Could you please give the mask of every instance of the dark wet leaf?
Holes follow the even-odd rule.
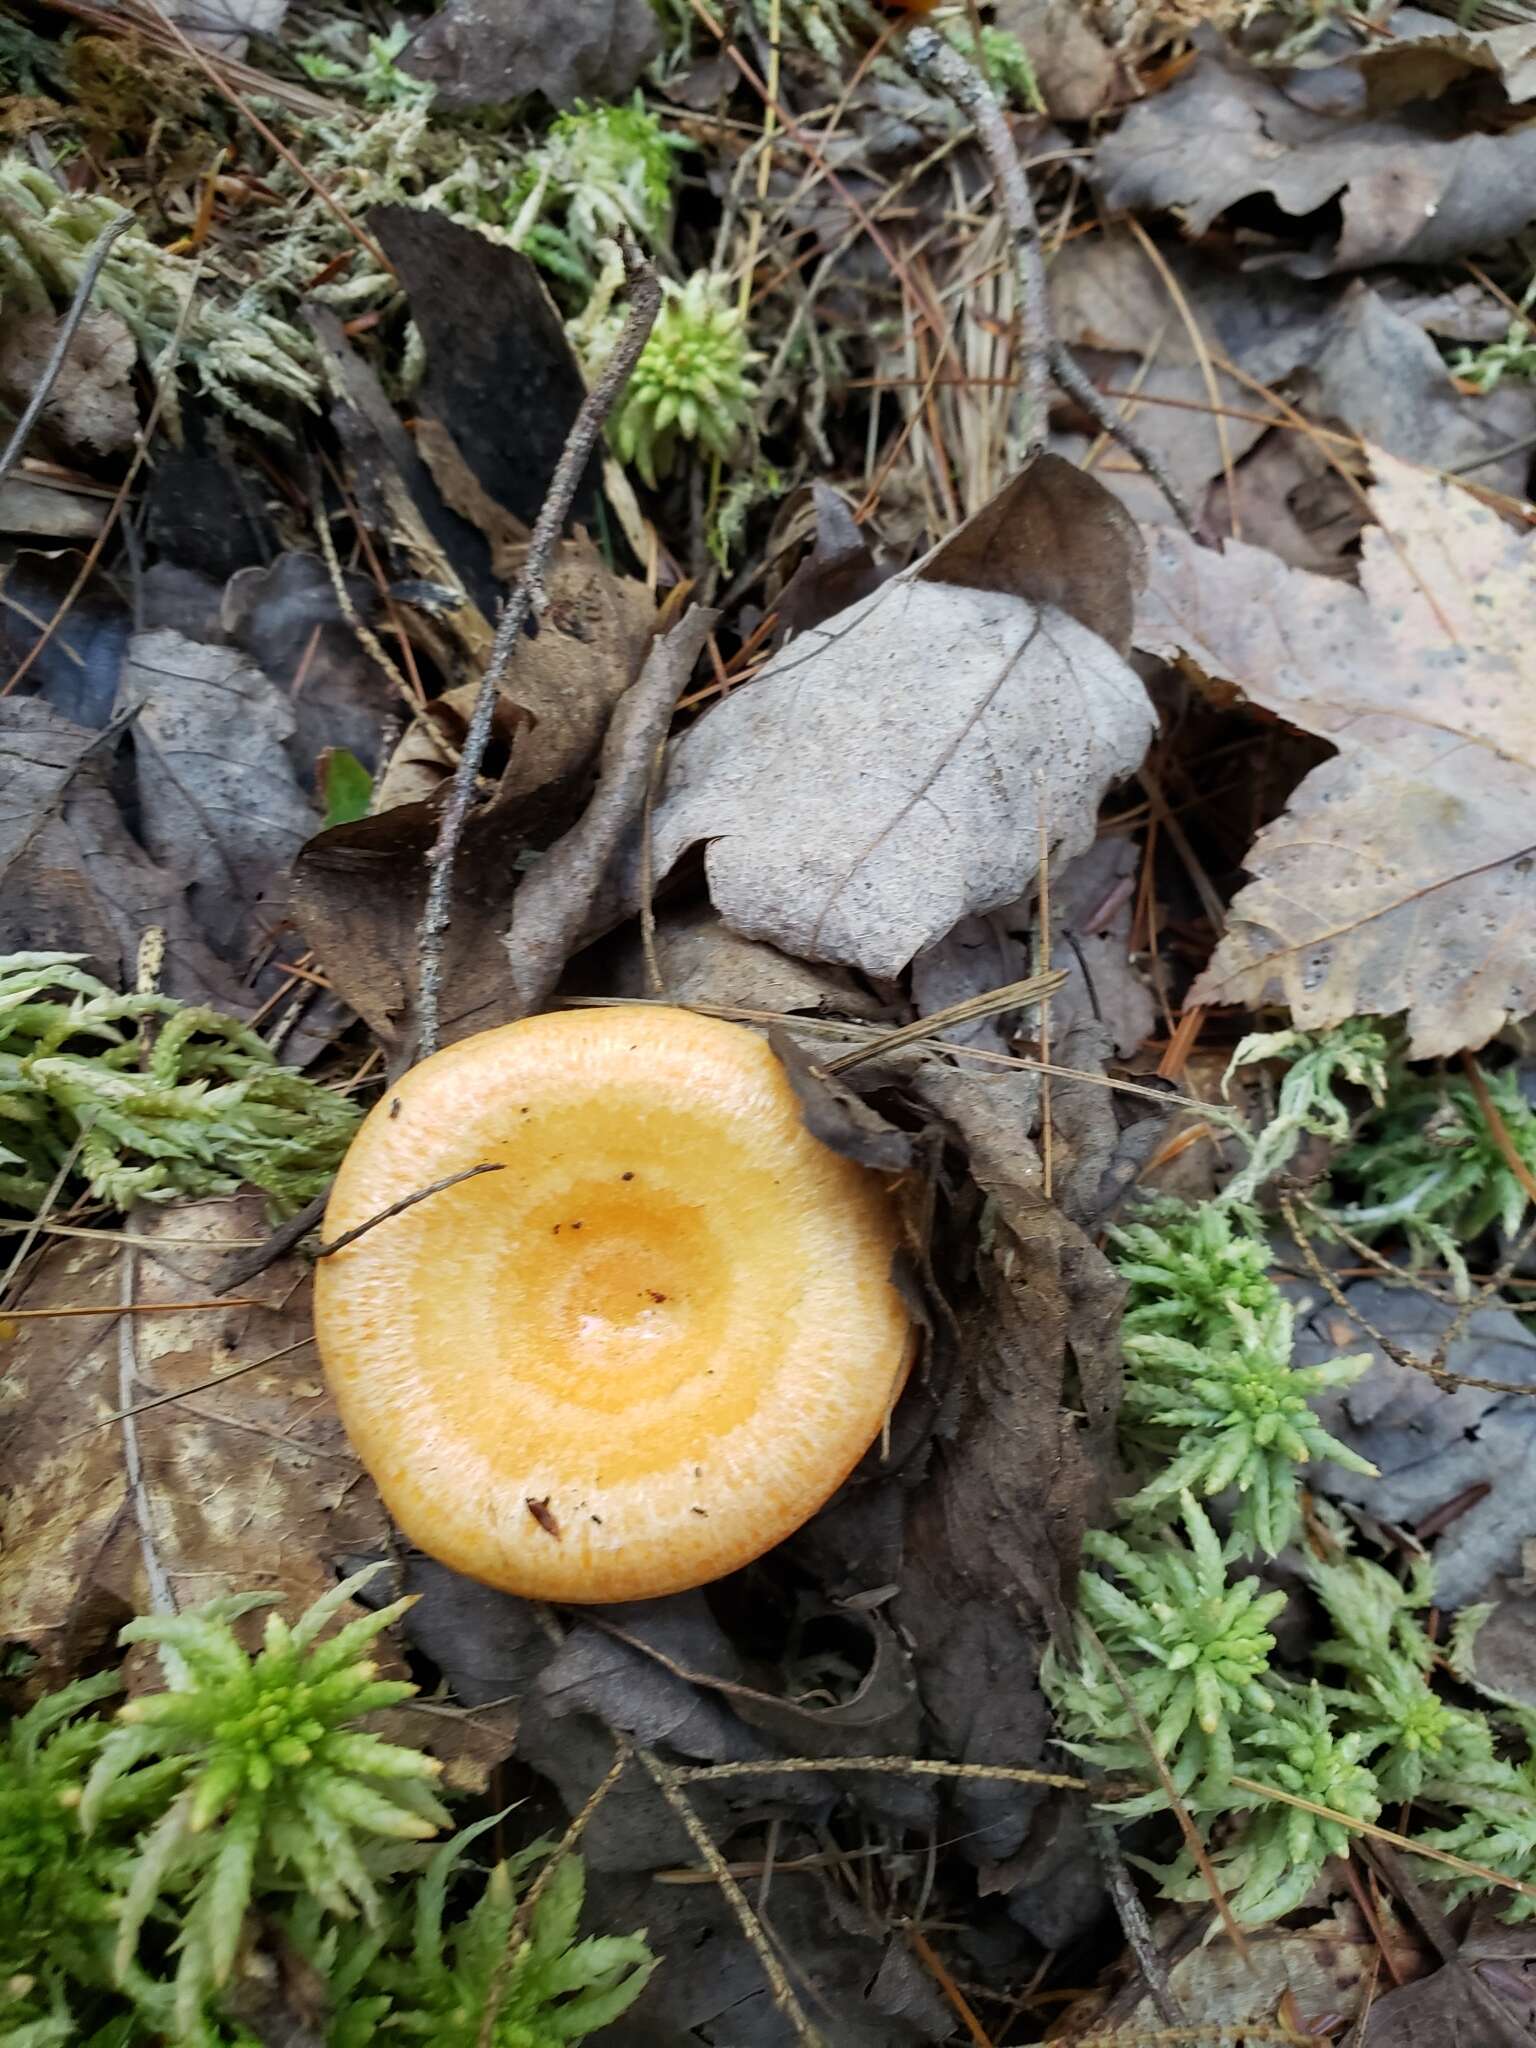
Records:
[[[245,653],[288,698],[296,722],[287,750],[302,787],[311,788],[319,756],[329,747],[345,748],[371,771],[377,767],[387,719],[403,713],[399,691],[363,644],[342,609],[326,566],[318,555],[286,551],[268,566],[240,570],[225,587],[219,609],[221,635]],[[345,584],[355,615],[365,623],[388,630],[377,616],[377,594],[370,580],[352,574]]]
[[[79,566],[75,557],[30,551],[19,553],[5,569],[0,607],[0,659],[8,678],[26,670],[15,694],[40,698],[75,726],[102,728],[112,719],[130,627],[127,609],[104,577],[92,576],[78,596],[70,597]]]
[[[369,226],[396,267],[425,346],[425,371],[412,396],[413,411],[444,428],[491,500],[530,528],[537,518],[569,430],[585,395],[585,381],[553,300],[531,259],[429,209],[387,205],[371,210]],[[571,522],[590,526],[595,518],[601,459],[594,453],[574,502]],[[560,26],[549,30],[550,50],[569,50],[577,28],[574,6],[560,5]],[[476,78],[487,78],[489,53],[483,46],[476,50]],[[423,33],[447,31],[450,6]],[[513,11],[521,20],[541,11],[523,0]],[[634,0],[648,15],[650,0]]]
[[[269,563],[276,551],[276,540],[263,503],[263,492],[225,452],[200,448],[195,408],[187,408],[192,434],[186,446],[159,446],[146,489],[144,517],[146,538],[162,557],[184,568],[193,568],[221,582],[243,568]]]
[[[453,107],[505,104],[537,93],[561,108],[579,99],[614,100],[627,96],[660,48],[660,34],[650,0],[451,0],[416,36],[401,61],[402,70],[435,84],[442,105]]]
[[[814,527],[813,543],[773,603],[784,635],[797,634],[823,622],[872,593],[890,572],[881,569],[862,529],[857,524],[844,497],[819,478],[810,486]]]
[[[726,1902],[712,1883],[663,1884],[642,1876],[594,1873],[588,1896],[604,1927],[647,1926],[652,1945],[666,1957],[632,2011],[604,2034],[604,2048],[792,2048],[797,2038],[787,2018],[776,2010],[759,1961],[745,1942]],[[771,1937],[810,2017],[833,2048],[909,2048],[952,2040],[954,2014],[899,1932],[886,1927],[815,1870],[796,1872],[778,1869],[764,1905]],[[779,1843],[778,1862],[816,1851],[815,1837],[788,1832]],[[697,1866],[696,1851],[678,1859],[681,1867]]]
[[[770,1045],[783,1066],[798,1099],[802,1122],[820,1143],[861,1165],[889,1173],[905,1172],[914,1162],[914,1142],[910,1134],[893,1126],[846,1084],[817,1070],[815,1052],[808,1053],[785,1028],[777,1027],[769,1031]]]

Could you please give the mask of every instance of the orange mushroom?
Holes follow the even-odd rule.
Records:
[[[340,1169],[325,1223],[332,1239],[435,1180],[488,1161],[504,1167],[431,1195],[320,1263],[316,1328],[326,1372],[352,1443],[405,1532],[430,1554],[479,1580],[528,1597],[591,1603],[653,1596],[697,1585],[749,1562],[798,1528],[842,1482],[877,1435],[905,1378],[911,1330],[890,1274],[899,1228],[887,1183],[810,1136],[781,1065],[753,1032],[677,1009],[640,1006],[542,1015],[464,1040],[413,1069],[371,1112]]]

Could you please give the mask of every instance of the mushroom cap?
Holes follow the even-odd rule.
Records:
[[[316,1330],[326,1373],[352,1444],[405,1533],[428,1553],[478,1580],[527,1597],[593,1603],[653,1596],[697,1585],[746,1564],[797,1529],[840,1485],[878,1434],[906,1376],[911,1325],[890,1276],[900,1228],[887,1182],[812,1138],[779,1061],[751,1031],[674,1008],[638,1006],[545,1014],[463,1040],[412,1069],[369,1114],[341,1167],[325,1218],[330,1240],[445,1176],[489,1161],[503,1167],[429,1196],[319,1263]]]

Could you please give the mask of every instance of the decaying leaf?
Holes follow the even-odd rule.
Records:
[[[13,1306],[23,1310],[92,1307],[100,1313],[9,1324],[0,1400],[0,1598],[4,1636],[37,1652],[48,1673],[71,1674],[129,1615],[155,1605],[159,1583],[183,1606],[231,1591],[274,1590],[296,1611],[335,1583],[334,1559],[385,1545],[388,1525],[371,1483],[350,1451],[319,1374],[306,1268],[293,1258],[269,1269],[254,1291],[270,1304],[124,1315],[120,1304],[205,1301],[210,1273],[232,1240],[265,1234],[258,1197],[136,1213],[133,1233],[158,1240],[157,1251],[63,1239]],[[120,1412],[179,1393],[122,1423]]]
[[[1536,745],[1529,626],[1536,589],[1536,541],[1516,534],[1467,493],[1378,452],[1372,504],[1381,524],[1364,536],[1360,588],[1287,568],[1264,551],[1231,541],[1217,553],[1165,528],[1153,540],[1151,579],[1136,637],[1143,647],[1186,662],[1340,750],[1303,780],[1284,816],[1261,832],[1246,862],[1254,878],[1233,901],[1226,935],[1191,993],[1197,1003],[1287,1003],[1298,1027],[1322,1028],[1359,1014],[1407,1012],[1413,1058],[1428,1058],[1483,1044],[1509,1017],[1536,1009]]]
[[[1352,1320],[1309,1285],[1301,1292],[1314,1313],[1297,1331],[1296,1364],[1311,1365],[1344,1349],[1371,1354],[1372,1368],[1355,1384],[1320,1395],[1316,1405],[1327,1430],[1379,1467],[1377,1476],[1367,1477],[1324,1465],[1313,1482],[1321,1493],[1359,1507],[1379,1519],[1411,1528],[1455,1502],[1463,1506],[1434,1539],[1437,1599],[1451,1610],[1483,1596],[1495,1576],[1517,1570],[1524,1542],[1536,1532],[1536,1401],[1526,1394],[1500,1394],[1470,1386],[1442,1390],[1432,1379],[1388,1359]],[[1453,1373],[1536,1387],[1536,1338],[1514,1312],[1505,1308],[1478,1309],[1446,1360]],[[1410,1354],[1429,1361],[1457,1312],[1448,1304],[1363,1279],[1344,1290],[1359,1314]]]
[[[1416,6],[1398,6],[1392,14],[1390,35],[1361,52],[1360,63],[1373,109],[1398,106],[1406,100],[1437,97],[1472,71],[1496,72],[1509,102],[1518,104],[1536,97],[1536,22],[1514,11],[1457,5],[1435,12]]]
[[[672,720],[675,705],[718,614],[696,607],[654,645],[641,673],[619,699],[603,744],[597,785],[584,812],[523,882],[513,899],[511,925],[505,937],[512,1015],[526,1015],[543,1005],[580,939],[608,877],[625,834],[640,815],[654,760]]]
[[[256,914],[264,909],[268,926],[278,921],[271,902],[296,852],[315,827],[316,812],[300,788],[284,747],[296,725],[286,694],[235,649],[199,644],[171,630],[136,633],[130,641],[119,692],[119,710],[133,713],[134,756],[142,835],[155,859],[181,877],[199,921],[220,951],[236,959],[251,949],[260,931]]]
[[[1445,1929],[1445,1960],[1431,1976],[1387,1991],[1372,2005],[1362,2048],[1529,2048],[1536,2039],[1536,1946],[1530,1925],[1505,1926],[1494,1917],[1491,1900],[1480,1905],[1459,1949]]]
[[[132,378],[138,347],[121,317],[107,310],[87,312],[69,345],[63,368],[43,409],[40,425],[58,436],[67,447],[105,456],[130,446],[139,422]],[[0,393],[17,413],[27,403],[38,384],[57,337],[58,315],[37,311],[9,321],[0,342]]]
[[[580,99],[617,100],[629,93],[660,47],[659,27],[649,0],[452,0],[414,37],[400,68],[435,85],[442,105],[456,107],[507,103],[538,93],[559,108]]]
[[[1269,194],[1284,212],[1300,220],[1338,202],[1341,227],[1284,262],[1298,276],[1318,276],[1392,262],[1440,263],[1495,245],[1530,222],[1530,187],[1536,172],[1536,129],[1528,125],[1497,134],[1463,133],[1443,105],[1416,105],[1389,116],[1349,119],[1310,107],[1285,90],[1278,77],[1207,48],[1196,63],[1166,90],[1130,106],[1119,128],[1099,145],[1096,161],[1103,199],[1108,209],[1177,209],[1198,236],[1225,210],[1256,194]]]
[[[1059,459],[1045,456],[918,566],[790,644],[746,687],[735,691],[674,745],[655,825],[656,872],[664,873],[690,843],[704,840],[711,897],[732,928],[805,958],[839,961],[887,979],[967,915],[1016,900],[1037,872],[1045,843],[1056,860],[1087,846],[1104,789],[1138,765],[1154,723],[1144,687],[1119,653],[1137,571],[1139,547],[1127,516],[1103,488]]]
[[[161,986],[165,993],[232,1011],[242,1007],[236,977],[209,949],[188,910],[184,876],[162,869],[127,831],[109,787],[111,740],[72,724],[42,702],[16,698],[0,702],[0,951],[59,950],[83,954],[93,971],[117,986],[133,985],[140,941],[151,926],[167,934]]]
[[[537,517],[585,391],[582,369],[542,275],[527,255],[427,208],[384,205],[371,210],[369,224],[397,271],[424,344],[425,367],[412,397],[413,409],[445,432],[482,490],[496,504],[531,528]],[[559,23],[543,31],[545,55],[569,54],[582,10],[562,0]],[[572,518],[593,523],[601,460],[593,455],[575,495]],[[478,10],[534,26],[542,8],[522,0],[513,8],[492,0],[470,0]],[[415,47],[436,33],[449,34],[452,4],[434,17]],[[484,83],[495,52],[476,45],[474,83]],[[649,0],[632,0],[649,19]]]
[[[1242,2023],[1271,2024],[1277,2003],[1288,1991],[1295,2011],[1307,2022],[1329,2018],[1352,2019],[1381,1987],[1397,1984],[1424,1992],[1422,1950],[1388,1898],[1378,1897],[1369,1921],[1340,1883],[1337,1895],[1294,1930],[1275,1928],[1241,1952],[1225,1939],[1201,1940],[1211,1920],[1208,1912],[1164,1908],[1154,1920],[1154,1939],[1168,1964],[1166,1981],[1185,2022],[1203,2037],[1240,2042],[1248,2037]],[[1138,1972],[1110,2001],[1089,1997],[1073,2007],[1063,2040],[1156,2037],[1163,2019]],[[1437,2041],[1437,2048],[1448,2048],[1450,2036]]]
[[[613,710],[639,670],[655,615],[653,596],[639,580],[613,574],[584,532],[558,543],[545,581],[549,602],[536,635],[521,643],[503,689],[500,735],[510,754],[497,788],[501,801],[548,792],[552,805],[589,766]],[[453,769],[479,688],[475,682],[445,691],[408,729],[386,770],[376,807],[381,810],[435,795]]]
[[[454,900],[445,960],[443,1025],[445,1042],[507,1020],[515,1011],[513,981],[501,943],[518,875],[517,858],[571,811],[615,705],[622,703],[645,649],[652,608],[642,585],[609,574],[592,544],[580,535],[559,545],[549,580],[550,606],[535,637],[520,639],[492,734],[506,749],[505,765],[490,803],[471,816],[454,877]],[[410,1005],[416,932],[425,891],[425,857],[438,835],[438,799],[457,756],[477,686],[450,692],[416,722],[382,780],[373,816],[317,834],[296,858],[290,894],[291,910],[334,986],[387,1044],[399,1043]]]

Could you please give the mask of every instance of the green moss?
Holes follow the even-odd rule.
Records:
[[[361,1116],[346,1100],[280,1064],[263,1039],[231,1017],[152,994],[118,995],[79,967],[77,955],[36,953],[0,958],[0,1201],[35,1213],[61,1171],[77,1177],[95,1198],[115,1205],[235,1192],[246,1183],[262,1189],[278,1216],[297,1210],[328,1185]]]

